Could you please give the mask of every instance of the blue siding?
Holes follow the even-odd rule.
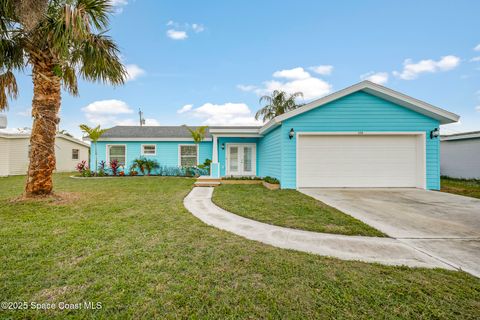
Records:
[[[227,137],[223,138],[218,138],[218,160],[220,164],[220,176],[223,176],[222,177],[226,175],[226,162],[225,158],[226,154],[226,146],[224,150],[223,148],[222,150],[222,144],[233,143],[257,143],[258,139],[256,138],[248,138]],[[259,150],[258,151],[258,146],[257,144],[256,153],[256,169],[258,173],[259,168],[259,164],[258,160],[259,158],[258,154]]]
[[[258,175],[262,177],[269,176],[274,177],[280,180],[281,178],[281,168],[282,144],[281,146],[282,141],[281,138],[282,128],[279,126],[267,134],[259,140],[258,147],[258,170]]]
[[[413,111],[364,92],[360,91],[352,94],[310,111],[284,121],[281,128],[282,156],[281,182],[282,188],[296,188],[296,138],[289,140],[288,133],[292,127],[297,132],[312,132],[317,131],[321,132],[362,131],[399,131],[403,132],[414,131],[426,131],[426,162],[427,188],[438,190],[440,186],[439,161],[439,139],[430,139],[429,132],[440,125],[438,121]]]
[[[192,142],[163,142],[148,141],[122,142],[100,141],[98,144],[98,162],[102,161],[106,161],[106,145],[121,144],[126,145],[127,149],[126,159],[127,163],[126,168],[128,169],[131,165],[134,159],[141,157],[141,144],[156,144],[156,156],[145,156],[145,157],[154,159],[158,161],[161,166],[179,166],[178,155],[178,146],[182,144],[195,144]],[[212,154],[212,142],[208,141],[209,142],[201,142],[199,146],[199,164],[203,163],[207,158],[211,160]],[[95,157],[93,144],[91,145],[91,158],[92,168],[94,168]]]

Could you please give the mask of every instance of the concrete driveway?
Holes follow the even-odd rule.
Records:
[[[307,188],[300,191],[342,211],[366,223],[416,249],[453,266],[480,277],[480,200],[446,193],[416,189],[341,189]]]

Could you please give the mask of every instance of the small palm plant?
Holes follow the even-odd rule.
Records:
[[[264,102],[267,103],[255,114],[255,118],[257,121],[260,117],[265,122],[274,118],[275,117],[297,108],[304,104],[297,104],[295,100],[299,97],[303,97],[303,92],[296,92],[290,95],[284,91],[274,90],[270,95],[266,95],[262,96],[259,100],[260,104]]]
[[[145,163],[146,159],[142,157],[133,160],[133,165],[132,163],[131,169],[136,170],[134,169],[138,169],[142,174],[143,175],[145,174],[146,166],[145,168]]]
[[[158,162],[156,160],[152,159],[146,159],[144,163],[145,167],[146,170],[149,176],[151,175],[151,172],[159,168],[160,167]]]
[[[195,129],[189,128],[188,126],[184,125],[183,126],[187,128],[187,129],[190,133],[195,143],[199,143],[205,139],[207,128],[208,130],[208,126],[202,126],[198,127]]]
[[[88,138],[94,143],[95,155],[95,171],[97,174],[97,161],[98,163],[97,154],[98,156],[97,147],[97,142],[99,139],[108,129],[101,129],[99,124],[97,127],[90,127],[86,124],[82,124],[79,126],[82,131],[86,133]]]
[[[39,0],[39,7],[20,5],[33,2],[0,0],[0,110],[8,109],[8,98],[14,99],[19,95],[15,75],[21,71],[31,73],[33,84],[32,116],[34,120],[30,140],[30,159],[25,188],[25,196],[50,195],[53,189],[52,174],[56,166],[55,151],[55,137],[57,126],[60,120],[58,116],[60,110],[62,87],[72,95],[78,95],[77,77],[79,76],[88,81],[98,81],[115,85],[123,84],[127,75],[126,71],[120,60],[119,51],[115,43],[106,33],[109,27],[109,14],[114,11],[110,0]],[[33,10],[38,13],[31,17],[23,15]]]

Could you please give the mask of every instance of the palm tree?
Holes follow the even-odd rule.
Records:
[[[296,98],[301,97],[303,98],[303,92],[296,92],[292,94],[288,95],[285,91],[274,90],[270,95],[264,95],[259,99],[259,103],[266,102],[266,104],[255,114],[255,118],[257,121],[260,117],[265,122],[279,115],[283,114],[287,112],[296,109],[304,104],[297,104],[295,100]]]
[[[97,162],[98,164],[97,155],[98,155],[97,148],[97,142],[99,139],[108,129],[101,129],[99,124],[97,127],[90,127],[86,124],[82,124],[79,126],[82,131],[86,133],[88,138],[94,143],[95,155],[95,172],[97,172]]]
[[[204,140],[206,133],[207,128],[208,130],[208,126],[202,126],[195,128],[197,129],[192,129],[185,125],[182,125],[187,128],[187,130],[191,133],[192,139],[193,139],[195,143],[199,143]]]
[[[119,51],[112,39],[105,34],[109,23],[108,16],[112,9],[109,0],[49,0],[45,12],[41,14],[38,22],[33,27],[24,25],[15,8],[15,0],[1,0],[0,8],[0,110],[8,109],[8,98],[15,99],[18,93],[14,71],[20,72],[25,71],[30,67],[34,86],[32,106],[33,127],[30,140],[31,150],[25,190],[26,196],[43,195],[51,194],[53,188],[52,173],[55,168],[55,153],[54,145],[56,128],[59,121],[58,115],[61,102],[61,86],[73,95],[78,95],[77,75],[88,81],[99,81],[116,85],[124,84],[126,71],[119,58]]]

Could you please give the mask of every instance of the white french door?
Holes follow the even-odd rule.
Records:
[[[256,144],[227,144],[226,161],[226,175],[229,176],[231,175],[236,176],[254,176],[256,173]]]

